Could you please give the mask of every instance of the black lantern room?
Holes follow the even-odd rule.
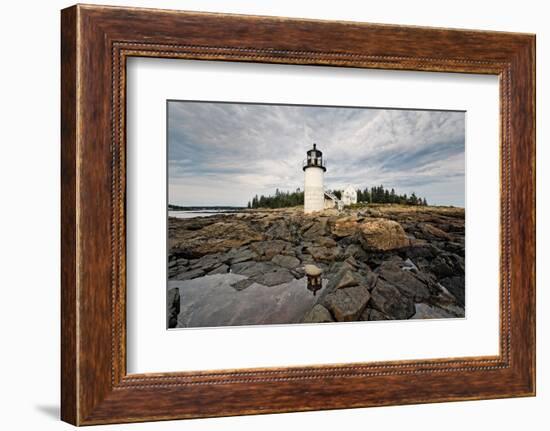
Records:
[[[313,148],[307,151],[307,157],[303,164],[303,170],[309,167],[318,167],[326,171],[326,167],[323,159],[322,152],[316,148],[316,143],[314,143]]]

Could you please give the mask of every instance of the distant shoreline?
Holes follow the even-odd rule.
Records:
[[[170,211],[201,212],[241,212],[245,211],[249,212],[262,211],[277,211],[299,209],[304,207],[302,206],[271,208],[266,207],[250,208],[243,206],[181,206],[169,204],[167,209]],[[359,203],[351,206],[347,209],[376,208],[380,207],[399,208],[413,208],[418,207],[418,209],[422,208],[457,209],[466,209],[462,206],[448,205],[437,205],[417,206],[413,206],[405,204],[389,203]]]
[[[236,211],[241,211],[247,208],[246,207],[228,206],[181,206],[170,204],[168,206],[168,211],[188,211],[197,212],[220,211],[225,211],[229,212]]]

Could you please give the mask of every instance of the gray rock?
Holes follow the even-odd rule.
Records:
[[[435,305],[441,307],[448,305],[457,305],[458,303],[457,299],[454,295],[450,293],[448,289],[440,283],[435,283],[438,289],[436,293],[432,294],[432,295],[429,301],[431,305]]]
[[[225,264],[221,264],[221,265],[209,272],[208,275],[220,274],[224,274],[229,272],[229,266]]]
[[[324,299],[323,305],[330,311],[337,321],[356,321],[363,311],[370,299],[369,291],[364,286],[355,286],[351,287],[340,289],[328,294]]]
[[[303,267],[299,266],[295,268],[290,270],[291,274],[297,279],[299,279],[305,276],[306,275],[305,270]]]
[[[341,249],[338,247],[331,247],[313,246],[307,248],[312,257],[317,261],[332,262],[339,259],[341,256]]]
[[[238,263],[231,266],[231,272],[238,274],[243,275],[250,277],[254,277],[265,273],[273,270],[278,267],[270,262],[260,262],[248,261],[246,262]]]
[[[312,225],[305,230],[302,234],[303,238],[308,239],[314,240],[320,237],[324,236],[328,233],[327,228],[327,218],[320,218],[312,223]]]
[[[181,266],[185,266],[189,264],[189,260],[184,258],[180,258],[176,259],[177,264]]]
[[[383,262],[381,263],[387,263],[392,262],[390,263],[395,263],[401,266],[404,265],[404,260],[398,255],[392,255]]]
[[[358,269],[365,265],[366,264],[360,264],[354,257],[350,256],[346,258],[344,262],[356,269]]]
[[[231,284],[231,287],[238,291],[241,291],[245,289],[254,283],[254,280],[250,279],[246,278],[248,279],[244,279],[240,280],[235,283]]]
[[[431,245],[427,244],[428,245],[413,246],[406,250],[406,255],[414,261],[419,258],[426,258],[431,259],[439,252],[436,248]]]
[[[328,247],[328,248],[337,246],[337,242],[331,238],[329,237],[320,237],[315,240],[316,245],[318,245],[322,247]]]
[[[336,289],[340,289],[353,286],[357,286],[363,284],[363,279],[355,272],[349,271],[345,271],[339,279],[336,285]]]
[[[330,266],[326,276],[328,278],[328,282],[324,293],[326,294],[331,292],[335,290],[340,280],[347,271],[354,270],[348,265],[343,266],[343,262],[339,262]]]
[[[418,268],[410,258],[407,258],[404,263],[404,266],[401,268],[404,270],[409,270],[418,271]]]
[[[364,251],[362,247],[356,244],[351,244],[346,247],[344,254],[348,256],[352,257],[359,261],[363,262],[367,259],[367,255],[365,251]]]
[[[441,308],[423,303],[416,303],[415,306],[415,314],[410,319],[431,319],[450,318],[457,317],[456,315],[449,312]]]
[[[212,254],[206,255],[194,261],[192,265],[190,265],[190,269],[196,269],[201,268],[203,271],[208,272],[223,263],[224,258],[224,254],[220,253],[216,253]]]
[[[414,302],[393,285],[379,278],[374,289],[371,292],[370,308],[377,310],[394,319],[402,320],[403,319],[408,319],[415,314],[415,309]]]
[[[465,308],[459,305],[455,304],[437,304],[438,307],[441,308],[455,317],[460,318],[464,318],[465,316]]]
[[[373,272],[368,272],[365,277],[365,284],[368,290],[371,291],[375,286],[377,282],[378,278],[378,274],[377,274]]]
[[[374,321],[391,320],[391,318],[385,314],[377,310],[370,308],[366,308],[363,312],[360,318],[365,321]]]
[[[180,312],[180,294],[178,288],[173,288],[168,290],[167,295],[167,308],[168,324],[168,328],[176,328],[178,321],[178,316]]]
[[[465,277],[462,275],[460,276],[449,277],[441,280],[441,284],[456,298],[458,303],[463,307],[465,306]]]
[[[227,261],[233,264],[249,261],[253,259],[257,255],[247,247],[242,247],[237,249],[233,249],[228,252],[226,256],[227,257]]]
[[[450,240],[451,236],[447,233],[431,224],[427,223],[420,223],[419,226],[420,230],[423,232],[426,237],[430,238],[446,240]]]
[[[293,249],[290,243],[285,241],[279,240],[266,240],[268,241],[257,242],[250,244],[250,249],[255,252],[259,260],[268,261],[272,259],[276,255],[283,254],[287,254]]]
[[[306,315],[303,320],[303,323],[321,323],[334,322],[334,320],[329,312],[324,306],[320,304],[316,304]]]
[[[169,278],[173,278],[174,277],[178,274],[187,271],[189,268],[186,266],[188,262],[186,259],[173,259],[175,260],[171,260],[168,269],[168,274]]]
[[[194,269],[184,272],[179,273],[172,279],[179,280],[188,280],[204,276],[205,275],[205,271],[201,268],[196,268],[198,269]]]
[[[446,258],[445,256],[439,255],[432,260],[429,265],[429,270],[433,273],[439,278],[450,277],[455,275],[455,270],[453,267],[453,263]]]
[[[291,232],[288,227],[286,223],[282,220],[278,220],[273,223],[265,232],[266,236],[270,239],[278,239],[290,242],[293,240]]]
[[[279,268],[272,271],[257,275],[253,277],[253,280],[260,284],[267,286],[274,286],[290,282],[295,278],[292,273],[288,270],[283,268]]]
[[[272,258],[271,262],[282,267],[289,269],[293,269],[300,265],[300,260],[293,256],[287,255],[277,255]]]
[[[403,270],[400,265],[394,262],[385,262],[376,270],[381,278],[389,282],[404,294],[415,302],[421,302],[427,300],[430,296],[430,292],[426,284],[420,280],[410,271]]]
[[[447,242],[445,245],[445,249],[450,252],[455,254],[464,255],[465,250],[465,246],[463,243],[453,242]]]
[[[334,262],[330,264],[328,272],[332,274],[337,274],[341,272],[342,274],[346,271],[354,271],[357,269],[348,262],[344,261],[337,261],[339,262]]]

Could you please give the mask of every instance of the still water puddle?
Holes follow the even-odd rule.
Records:
[[[230,285],[248,277],[241,275],[230,273],[224,274],[209,275],[191,280],[168,280],[168,288],[179,288],[180,294],[180,313],[178,317],[178,328],[278,324],[300,323],[306,314],[316,303],[319,296],[326,289],[326,280],[323,280],[321,289],[314,293],[308,289],[306,277],[282,284],[270,287],[255,283],[242,290],[238,291]]]

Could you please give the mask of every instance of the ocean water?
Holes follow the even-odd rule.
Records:
[[[208,217],[217,215],[232,214],[239,214],[233,211],[229,212],[221,210],[203,210],[201,211],[168,211],[168,216],[171,217],[185,219],[200,217]]]

